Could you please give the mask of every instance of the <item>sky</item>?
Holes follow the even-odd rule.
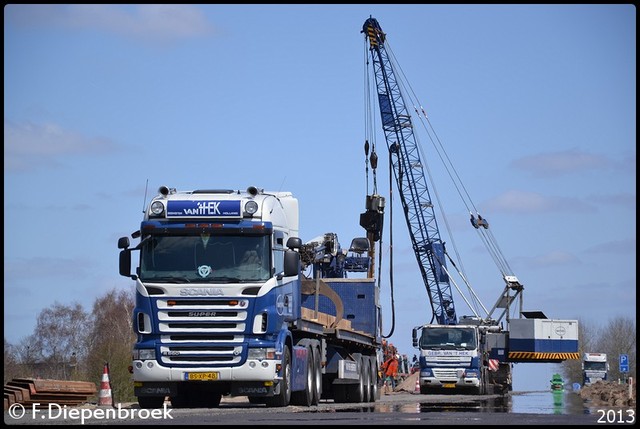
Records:
[[[368,128],[365,77],[367,50],[361,30],[366,18],[375,17],[387,36],[387,43],[428,117],[472,200],[486,219],[503,255],[522,284],[524,310],[541,310],[551,319],[574,320],[597,327],[618,316],[636,318],[636,8],[632,5],[339,5],[215,5],[10,5],[4,7],[4,337],[13,345],[33,333],[38,313],[56,303],[81,303],[89,312],[95,299],[112,290],[131,290],[134,282],[118,274],[117,239],[138,229],[144,206],[162,185],[179,189],[256,187],[292,192],[300,201],[300,235],[304,242],[329,231],[337,234],[343,247],[348,247],[352,238],[365,235],[358,222],[374,179],[366,169],[364,143]],[[373,138],[380,158],[377,175],[378,190],[387,200],[380,283],[384,333],[400,352],[412,357],[411,328],[429,322],[431,309],[395,191],[389,194],[386,145],[379,120]],[[491,307],[505,286],[501,274],[469,222],[469,215],[440,165],[427,137],[416,127],[416,137],[425,150],[422,161],[433,169],[432,191],[441,197],[439,225],[451,225],[451,237],[441,232],[451,254],[453,242],[470,284],[486,306]],[[547,364],[516,364],[513,390],[545,390],[554,368]],[[472,314],[454,291],[457,315]],[[393,300],[391,296],[390,265],[393,269]],[[389,261],[392,230],[393,265]]]

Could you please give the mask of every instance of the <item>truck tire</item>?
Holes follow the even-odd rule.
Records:
[[[488,389],[488,380],[489,376],[487,367],[483,366],[480,370],[480,383],[478,389],[478,394],[480,395],[484,395],[489,394]]]
[[[379,396],[378,385],[378,374],[377,361],[375,356],[369,356],[368,359],[370,374],[370,385],[369,402],[374,402],[379,399],[378,394]]]
[[[371,394],[371,383],[372,377],[370,368],[370,364],[368,356],[362,356],[360,361],[361,367],[361,373],[363,374],[364,378],[362,402],[371,402],[370,396]]]
[[[291,398],[291,357],[289,348],[285,346],[284,351],[282,365],[282,379],[280,382],[280,393],[272,397],[268,397],[265,402],[268,407],[285,407],[289,405]]]
[[[140,408],[149,409],[162,408],[164,403],[165,399],[164,397],[156,396],[143,396],[137,398]]]
[[[313,402],[315,389],[314,385],[315,381],[315,372],[312,348],[309,346],[306,347],[307,352],[306,367],[306,381],[304,390],[291,392],[291,403],[296,405],[311,406]]]
[[[364,401],[365,375],[362,370],[359,373],[359,379],[357,384],[351,384],[347,385],[347,399],[349,403],[360,403]],[[359,368],[362,369],[362,357],[359,362]]]
[[[313,354],[314,370],[314,392],[313,396],[312,405],[318,405],[322,394],[322,379],[323,381],[321,362],[320,351],[319,347],[312,347]]]

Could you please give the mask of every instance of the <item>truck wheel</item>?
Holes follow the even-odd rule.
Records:
[[[307,353],[307,358],[306,363],[307,375],[304,390],[292,392],[291,397],[291,403],[297,405],[308,406],[312,405],[315,389],[314,385],[315,379],[315,372],[312,348],[308,346],[306,347]]]
[[[480,383],[478,389],[478,394],[481,395],[485,395],[490,393],[487,390],[488,379],[489,377],[488,370],[484,367],[480,369],[480,376],[481,374]]]
[[[141,409],[149,409],[162,408],[164,403],[165,399],[164,397],[154,396],[143,396],[137,398]]]
[[[363,402],[364,398],[364,390],[365,376],[361,370],[359,374],[359,379],[357,384],[347,385],[347,392],[348,402],[353,403],[359,403]],[[359,366],[362,370],[362,359]]]
[[[266,398],[266,405],[269,407],[284,407],[289,405],[291,398],[291,357],[289,348],[285,346],[282,364],[282,379],[280,382],[280,391],[278,395]]]
[[[316,347],[312,347],[313,354],[314,370],[314,377],[315,379],[313,384],[314,388],[312,403],[312,405],[318,405],[322,394],[322,370],[321,365],[320,350]]]
[[[370,374],[370,385],[369,402],[375,402],[378,398],[379,391],[378,390],[378,378],[377,380],[378,372],[376,362],[376,358],[373,356],[369,356],[368,359]]]
[[[360,361],[361,367],[361,372],[363,376],[363,389],[362,402],[371,402],[370,396],[371,392],[371,377],[372,379],[370,368],[369,360],[368,356],[362,356]]]

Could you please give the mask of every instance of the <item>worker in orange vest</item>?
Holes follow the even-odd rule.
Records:
[[[388,393],[388,387],[391,386],[391,392],[395,391],[396,383],[396,379],[398,372],[398,358],[396,354],[392,354],[383,364],[382,367],[385,378],[384,389],[384,394]]]

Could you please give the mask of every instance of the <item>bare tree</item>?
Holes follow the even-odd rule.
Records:
[[[18,358],[15,346],[12,346],[5,337],[4,342],[4,365],[3,384],[5,384],[12,379],[19,376],[20,372]]]
[[[625,317],[618,316],[610,320],[600,339],[599,346],[604,353],[607,353],[607,357],[610,365],[609,380],[626,379],[625,374],[620,373],[619,360],[620,354],[627,354],[630,368],[627,376],[636,376],[636,331],[635,320]]]
[[[102,376],[105,363],[109,363],[109,375],[114,399],[118,401],[134,400],[133,389],[129,370],[133,345],[135,341],[135,337],[132,327],[132,316],[135,303],[133,291],[118,290],[113,289],[95,301],[92,312],[94,319],[92,325],[90,355],[88,362],[91,372],[99,381]]]
[[[579,320],[579,349],[580,359],[564,361],[561,366],[561,370],[566,380],[576,383],[582,383],[582,358],[585,353],[606,353],[610,367],[609,376],[610,380],[624,379],[624,375],[619,372],[618,358],[620,354],[628,354],[630,366],[628,376],[636,376],[636,331],[635,320],[624,317],[616,317],[608,322],[605,327],[598,327]]]
[[[30,337],[33,341],[28,347],[27,351],[30,356],[30,365],[37,366],[39,375],[43,377],[59,379],[68,379],[78,375],[79,368],[73,366],[75,361],[83,361],[87,353],[87,336],[90,329],[89,317],[80,304],[76,302],[70,305],[65,305],[55,302],[52,306],[41,311],[38,316],[34,334]]]

